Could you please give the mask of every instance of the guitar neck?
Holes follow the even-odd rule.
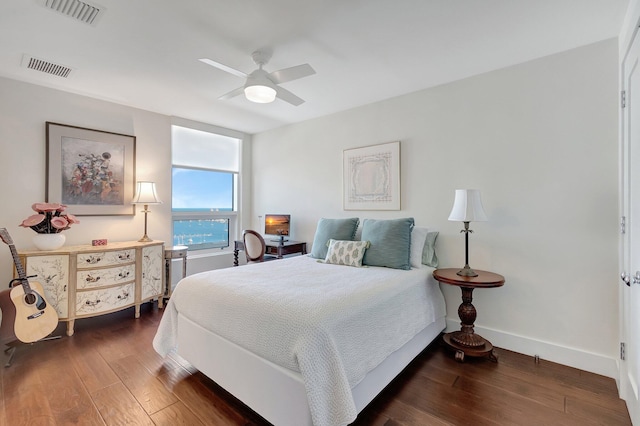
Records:
[[[15,265],[18,276],[23,287],[25,293],[27,294],[31,293],[31,289],[29,284],[25,270],[19,257],[16,249],[13,244],[8,244],[12,255],[13,261]]]
[[[18,275],[18,278],[22,285],[25,294],[31,294],[32,292],[31,288],[29,284],[25,270],[20,260],[16,249],[12,239],[8,232],[6,228],[0,228],[0,239],[9,246]]]

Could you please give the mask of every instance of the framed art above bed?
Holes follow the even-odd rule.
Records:
[[[343,210],[400,210],[400,141],[357,148],[343,150]]]

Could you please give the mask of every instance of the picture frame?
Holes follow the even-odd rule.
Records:
[[[45,202],[57,202],[68,206],[70,212],[77,216],[104,216],[121,215],[126,216],[135,214],[135,206],[131,203],[135,188],[136,140],[135,136],[50,122],[46,122],[46,183]]]
[[[343,150],[343,210],[400,210],[401,206],[400,193],[400,141]]]

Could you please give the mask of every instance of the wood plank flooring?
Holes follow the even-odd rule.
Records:
[[[134,319],[133,308],[118,313],[77,321],[75,336],[18,347],[11,368],[0,368],[0,426],[37,425],[269,425],[264,420],[181,359],[176,357],[163,359],[152,350],[151,343],[162,313],[154,304],[144,304],[141,319]],[[428,348],[362,412],[354,424],[358,426],[445,425],[631,425],[624,402],[618,398],[615,382],[611,379],[542,360],[538,364],[530,357],[497,348],[500,359],[497,364],[484,359],[470,359],[458,364],[439,342]],[[56,333],[64,335],[65,325],[61,324]]]

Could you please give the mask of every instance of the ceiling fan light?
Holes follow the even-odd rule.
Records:
[[[247,99],[253,102],[260,103],[269,103],[274,101],[276,97],[276,91],[274,88],[264,85],[256,84],[254,85],[249,85],[244,88],[244,92]]]

